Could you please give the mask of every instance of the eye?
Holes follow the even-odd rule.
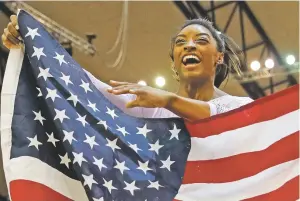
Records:
[[[186,41],[183,39],[177,39],[175,42],[175,44],[182,44]]]
[[[208,43],[209,42],[208,39],[204,38],[200,38],[196,40],[196,42],[203,43]]]

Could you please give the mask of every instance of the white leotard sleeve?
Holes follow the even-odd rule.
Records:
[[[100,92],[115,105],[124,112],[129,115],[137,117],[150,118],[170,118],[175,117],[179,118],[177,115],[166,109],[162,108],[144,108],[140,107],[132,108],[126,108],[126,103],[127,103],[135,99],[136,96],[132,94],[113,95],[107,92],[107,89],[112,87],[107,84],[95,78],[92,74],[87,71],[85,71],[91,81]],[[249,103],[253,101],[251,98],[245,97],[240,97],[227,95],[212,100],[208,102],[210,108],[210,112],[211,116],[229,111],[242,106]]]
[[[235,96],[227,95],[226,96],[222,96],[218,98],[212,100],[208,102],[210,104],[211,116],[218,114],[227,112],[234,109],[238,108],[249,103],[253,101],[251,98],[247,97],[239,97]]]

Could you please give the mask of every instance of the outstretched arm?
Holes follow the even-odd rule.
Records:
[[[191,122],[194,122],[201,119],[207,118],[213,115],[214,115],[214,113],[213,109],[214,105],[207,102],[182,97],[175,94],[171,94],[169,98],[168,103],[165,107],[167,109],[171,111],[181,117]]]
[[[119,82],[111,81],[113,88],[107,91],[115,95],[126,94],[132,94],[136,95],[136,99],[131,101],[127,102],[126,107],[129,108],[141,107],[152,108],[164,108],[181,117],[191,122],[195,122],[195,121],[209,117],[215,112],[212,110],[214,105],[206,102],[182,97],[170,92],[165,91],[147,86],[143,86],[133,83]]]

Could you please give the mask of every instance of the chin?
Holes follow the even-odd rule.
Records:
[[[185,80],[192,80],[190,81],[195,80],[200,80],[205,79],[206,75],[205,77],[201,72],[197,72],[193,71],[194,72],[187,72],[183,73],[183,76]]]
[[[201,77],[205,74],[204,73],[202,68],[197,68],[190,70],[183,68],[182,71],[183,76],[187,78],[190,77]]]
[[[180,78],[180,79],[190,82],[195,82],[193,81],[200,82],[207,81],[211,79],[211,75],[209,75],[205,73],[201,70],[200,71],[198,70],[199,71],[193,70],[195,71],[188,71],[182,72],[182,78]]]

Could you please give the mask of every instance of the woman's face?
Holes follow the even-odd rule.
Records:
[[[179,75],[180,81],[202,81],[213,80],[215,75],[215,67],[218,60],[222,61],[223,57],[223,53],[218,52],[217,45],[215,40],[208,29],[203,26],[194,24],[195,25],[190,25],[181,30],[175,39],[175,42],[173,52],[174,62],[175,68]]]

